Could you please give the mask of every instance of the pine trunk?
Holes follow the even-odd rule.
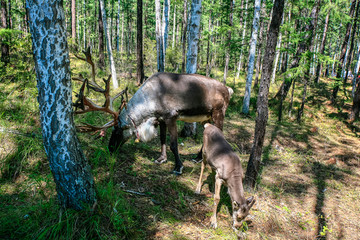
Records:
[[[35,0],[28,0],[27,3],[32,40],[39,95],[38,97],[44,145],[56,186],[59,201],[62,206],[77,209],[82,209],[85,203],[93,204],[96,200],[94,183],[90,167],[86,160],[77,137],[73,120],[70,63],[66,34],[64,12],[61,1]],[[42,6],[47,6],[46,10]]]
[[[143,83],[144,77],[144,73],[143,54],[143,25],[142,21],[143,11],[143,1],[141,0],[137,0],[137,79],[138,85],[141,85]]]
[[[99,4],[99,11],[98,20],[99,38],[99,44],[98,42],[99,48],[99,55],[98,66],[101,70],[102,69],[105,67],[105,63],[104,46],[104,30],[103,26],[102,11],[100,5],[100,1]]]
[[[284,0],[275,0],[273,8],[273,13],[271,22],[269,30],[267,36],[267,43],[265,51],[262,72],[258,96],[257,103],[257,113],[255,131],[254,141],[249,160],[245,176],[244,185],[245,189],[250,190],[254,189],[260,168],[262,149],[264,143],[264,139],[266,130],[266,126],[268,118],[268,97],[271,73],[272,68],[274,59],[276,45],[279,32],[280,25],[282,20],[284,5]]]
[[[76,41],[76,0],[71,0],[71,26],[72,38],[75,43]]]
[[[347,25],[344,40],[342,44],[340,56],[339,60],[339,64],[337,65],[336,74],[336,81],[335,86],[332,93],[331,100],[332,103],[336,103],[335,102],[339,88],[340,83],[339,80],[341,78],[342,68],[344,63],[347,50],[348,42],[350,37],[351,27],[352,25],[350,20]],[[349,15],[349,16],[351,19],[354,14],[355,10],[356,0],[353,0],[351,4]]]
[[[8,39],[1,39],[6,37],[1,37],[0,39],[1,41],[1,62],[3,62],[5,67],[6,65],[10,63],[10,47],[8,43],[7,45]],[[1,16],[0,15],[1,21],[1,28],[5,29],[8,28],[9,28],[8,21],[8,13],[7,9],[6,2],[5,0],[1,0],[0,5],[1,3],[1,8],[0,12]]]

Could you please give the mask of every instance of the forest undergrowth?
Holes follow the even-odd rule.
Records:
[[[231,205],[226,189],[222,190],[217,230],[210,227],[213,186],[209,168],[205,172],[206,179],[200,196],[194,193],[201,166],[191,161],[201,147],[202,139],[202,126],[195,138],[179,138],[179,152],[185,167],[182,175],[177,177],[170,173],[174,163],[173,157],[168,146],[169,161],[162,165],[155,165],[154,161],[160,154],[160,142],[158,138],[148,143],[137,143],[133,140],[128,141],[118,154],[109,154],[107,147],[110,131],[102,138],[97,135],[79,134],[80,141],[92,168],[97,190],[97,204],[81,212],[60,209],[57,202],[56,190],[42,144],[41,129],[36,98],[37,92],[34,77],[19,83],[11,79],[0,82],[0,238],[5,239],[237,239],[238,235],[232,230]],[[328,98],[331,88],[330,79],[322,79],[320,84],[310,86],[303,118],[299,125],[295,118],[300,102],[301,92],[296,90],[292,115],[288,114],[288,104],[284,106],[283,122],[277,122],[277,104],[271,101],[270,115],[264,147],[262,170],[255,192],[246,195],[255,194],[256,202],[242,229],[242,237],[248,239],[360,239],[360,140],[357,131],[359,124],[351,125],[346,121],[352,102],[340,91],[337,105],[331,105]],[[243,96],[244,78],[234,80],[230,75],[228,81],[234,92],[226,116],[224,126],[225,136],[240,157],[245,171],[252,144],[255,121],[255,93],[251,100],[252,106],[250,116],[240,115]],[[77,123],[85,121],[92,123],[105,120],[105,116],[95,113],[75,118]],[[135,79],[121,78],[121,87],[129,86],[131,96],[136,90]],[[279,90],[280,79],[278,83],[271,86],[271,97]],[[214,68],[214,78],[221,79],[221,72],[217,76]],[[77,69],[84,69],[78,65],[72,75],[78,74]],[[78,89],[78,84],[74,83],[74,90]]]

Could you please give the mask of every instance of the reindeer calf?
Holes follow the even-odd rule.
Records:
[[[208,123],[205,126],[203,138],[203,159],[201,167],[201,171],[199,181],[195,193],[200,194],[201,190],[203,173],[205,166],[207,163],[211,166],[212,170],[216,172],[215,179],[215,191],[214,200],[213,215],[211,218],[211,226],[215,228],[217,227],[216,215],[218,204],[220,200],[220,193],[221,185],[223,184],[227,185],[232,204],[233,214],[233,228],[238,228],[242,226],[242,222],[248,214],[255,201],[254,197],[250,197],[245,200],[242,182],[243,172],[240,160],[230,145],[225,139],[223,134],[220,129]]]

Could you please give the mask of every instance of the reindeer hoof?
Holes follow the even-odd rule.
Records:
[[[202,159],[197,158],[190,160],[195,163],[200,163],[204,160],[201,158]]]
[[[177,177],[178,176],[182,174],[183,166],[182,166],[179,168],[175,167],[174,171],[173,169],[173,175],[174,173]]]
[[[158,157],[158,159],[153,162],[157,164],[162,164],[167,162],[167,158],[160,157],[159,159]]]
[[[213,228],[216,229],[217,227],[217,222],[213,222],[209,225]]]

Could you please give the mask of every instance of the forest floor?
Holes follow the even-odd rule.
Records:
[[[200,196],[194,193],[201,166],[191,161],[200,148],[202,141],[202,129],[200,125],[197,138],[179,138],[179,151],[185,167],[182,176],[175,176],[170,173],[174,165],[174,159],[168,146],[168,163],[157,165],[153,163],[160,153],[159,138],[147,143],[136,143],[132,140],[128,141],[119,153],[111,156],[106,149],[110,131],[104,139],[79,133],[80,140],[92,168],[97,190],[98,204],[94,211],[84,213],[58,209],[55,186],[42,145],[39,116],[37,108],[35,83],[21,83],[0,83],[0,219],[0,239],[237,239],[238,235],[232,230],[231,205],[225,186],[222,191],[218,217],[218,229],[212,229],[209,222],[212,214],[213,188],[209,167],[205,172],[205,181]],[[359,128],[348,124],[346,118],[352,103],[340,92],[337,106],[331,105],[328,99],[331,90],[327,80],[323,79],[320,86],[310,86],[302,124],[300,124],[284,110],[284,120],[277,123],[277,104],[271,105],[263,156],[262,171],[254,193],[245,192],[246,196],[255,195],[256,202],[242,229],[242,238],[249,239],[360,239],[360,139],[355,130]],[[245,172],[253,138],[255,117],[254,108],[249,116],[240,115],[244,87],[242,82],[232,86],[235,91],[228,109],[224,125],[224,135],[240,157]],[[295,97],[294,116],[300,100]],[[279,88],[272,85],[271,96]]]

